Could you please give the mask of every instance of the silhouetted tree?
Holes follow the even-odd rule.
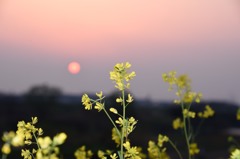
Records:
[[[57,100],[60,95],[62,95],[62,92],[60,88],[55,87],[51,87],[47,85],[43,84],[41,85],[37,85],[30,88],[25,95],[25,99],[26,103],[27,104],[31,106],[36,108],[36,110],[37,114],[44,115],[47,110],[47,109],[49,109],[48,105],[49,106],[57,105]]]

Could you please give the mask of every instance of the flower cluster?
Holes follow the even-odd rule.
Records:
[[[44,137],[40,137],[44,134],[42,128],[36,128],[35,125],[38,121],[37,117],[31,117],[32,121],[31,122],[19,121],[17,125],[18,129],[15,134],[22,136],[25,144],[30,145],[36,144],[38,148],[32,148],[32,150],[26,149],[22,149],[21,157],[22,155],[24,159],[33,159],[31,158],[40,159],[58,159],[59,150],[58,146],[64,143],[67,137],[68,136],[64,133],[60,133],[53,137],[53,139],[52,139],[48,136]]]
[[[191,82],[190,78],[186,75],[181,75],[177,77],[175,71],[170,71],[172,72],[162,74],[163,81],[168,83],[169,85],[169,91],[173,90],[173,88],[176,88],[177,90],[176,94],[179,99],[174,100],[174,103],[180,104],[181,103],[191,103],[194,101],[198,103],[199,103],[202,96],[202,94],[200,93],[192,92],[191,89]]]
[[[139,157],[139,152],[136,146],[131,147],[133,146],[131,146],[129,141],[127,141],[127,142],[123,144],[123,145],[126,150],[126,152],[124,156],[126,159],[141,159],[140,155]]]
[[[44,138],[40,137],[38,139],[38,141],[37,141],[40,147],[41,148],[37,150],[36,154],[36,158],[39,159],[45,158],[48,159],[48,158],[53,159],[58,159],[58,157],[57,157],[59,153],[59,148],[58,146],[63,144],[65,141],[67,137],[68,136],[64,133],[59,133],[51,139],[49,136],[43,137]]]
[[[24,144],[24,139],[22,135],[18,135],[13,131],[8,131],[10,132],[5,132],[2,137],[2,139],[4,143],[1,150],[2,150],[2,153],[6,155],[10,154],[11,150],[11,146],[16,147],[23,146]]]
[[[177,129],[185,127],[184,126],[184,124],[182,120],[180,119],[182,118],[177,117],[179,118],[174,119],[172,123],[173,129],[177,130]]]
[[[240,120],[240,107],[237,111],[236,115],[236,119],[239,120]]]
[[[129,80],[133,79],[136,75],[136,73],[134,71],[129,73],[130,72],[128,72],[131,66],[131,64],[127,62],[125,63],[119,63],[114,66],[114,70],[110,72],[110,79],[114,81],[115,83],[115,87],[121,91],[125,89],[125,88],[129,89],[130,85]]]
[[[37,136],[41,136],[43,133],[43,132],[42,128],[36,128],[35,125],[38,121],[37,117],[31,117],[32,121],[31,122],[27,122],[27,123],[24,121],[19,121],[17,125],[18,129],[17,132],[16,130],[17,135],[23,136],[25,140],[25,144],[31,145],[32,143],[33,136],[36,140],[37,138]]]
[[[200,118],[208,118],[213,116],[215,112],[214,111],[208,104],[207,106],[206,104],[205,109],[203,112],[199,112],[198,115]]]
[[[200,152],[200,148],[199,150],[197,143],[191,143],[190,146],[190,150],[189,148],[190,155],[194,156],[195,155],[199,153]]]
[[[82,103],[86,110],[91,110],[94,104],[95,104],[94,109],[98,110],[99,112],[104,109],[104,103],[101,102],[104,97],[103,96],[102,90],[100,93],[96,93],[96,96],[99,98],[96,100],[90,99],[88,95],[86,94],[85,93],[82,97]]]
[[[153,141],[150,140],[148,143],[148,154],[150,159],[169,159],[171,158],[167,155],[166,150],[167,150],[165,146],[164,148],[164,143],[166,143],[170,140],[169,139],[167,136],[159,134],[158,138],[158,142],[157,144]]]
[[[93,154],[91,150],[86,150],[86,148],[87,147],[83,146],[79,148],[75,151],[74,155],[76,158],[77,159],[92,159],[90,158],[94,155]]]
[[[240,159],[240,149],[235,149],[235,150],[231,152],[230,159]]]
[[[191,111],[189,111],[189,110],[185,108],[186,109],[183,109],[182,113],[185,118],[189,118],[187,117],[191,118],[195,118],[196,114],[195,112]]]
[[[118,125],[123,128],[124,132],[124,136],[126,136],[126,137],[134,130],[135,126],[137,123],[137,122],[134,117],[131,117],[131,118],[127,120],[128,119],[122,119],[122,117],[119,117],[118,120],[115,121],[116,124],[120,124]]]
[[[112,155],[112,151],[108,150],[104,151],[100,150],[99,149],[97,154],[98,158],[103,159],[107,159],[107,156],[110,156],[112,158],[116,155]]]

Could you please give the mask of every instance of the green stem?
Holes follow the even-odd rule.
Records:
[[[107,116],[113,125],[116,129],[119,136],[120,138],[121,136],[121,134],[116,125],[108,113],[105,109],[104,107],[103,109],[104,111]]]
[[[34,138],[35,138],[38,149],[41,149],[40,144],[39,146],[37,138],[34,132],[33,134]]]
[[[190,150],[189,138],[187,130],[187,126],[186,122],[187,122],[186,118],[183,113],[182,113],[183,117],[183,121],[184,125],[183,130],[184,128],[184,134],[187,146],[188,151],[187,149],[188,153],[188,159],[191,159]],[[182,101],[181,104],[182,111],[184,110],[184,105]]]
[[[169,139],[169,142],[174,149],[177,153],[180,159],[183,159],[181,153],[180,152],[174,143]]]
[[[7,154],[2,153],[4,154],[2,154],[2,159],[7,159]]]
[[[200,122],[198,126],[197,127],[195,132],[196,132],[193,137],[194,138],[200,133],[200,129],[205,119],[203,118]]]
[[[123,103],[122,101],[123,111],[123,116],[122,114],[124,123],[122,127],[121,140],[121,146],[120,155],[121,153],[120,159],[124,159],[123,151],[124,137],[124,132],[126,128],[125,127],[125,120],[126,116],[125,112],[126,114],[125,110],[126,112],[125,108],[126,110],[125,97],[125,93],[123,89],[122,91],[122,95]]]

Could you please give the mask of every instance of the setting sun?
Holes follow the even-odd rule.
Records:
[[[68,71],[72,74],[78,74],[80,71],[80,64],[77,62],[70,62],[68,65]]]

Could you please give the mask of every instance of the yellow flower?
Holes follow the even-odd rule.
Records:
[[[68,136],[64,133],[59,133],[61,134],[57,134],[53,139],[53,144],[56,145],[60,145],[64,143],[67,137]]]
[[[24,136],[22,135],[18,135],[16,134],[13,139],[12,138],[11,145],[13,145],[14,147],[23,146],[24,144]]]
[[[135,128],[135,126],[137,123],[137,122],[134,117],[130,117],[128,121],[127,122],[126,128],[127,132],[124,132],[128,134],[127,135],[131,133]]]
[[[101,99],[103,94],[103,92],[101,91],[98,93],[96,93],[96,96],[100,98],[98,99]]]
[[[128,99],[126,100],[129,104],[130,103],[133,101],[133,97],[129,94],[128,95]]]
[[[206,104],[205,109],[203,112],[199,112],[198,115],[200,118],[208,118],[213,116],[215,112],[214,111],[208,104],[207,106]]]
[[[92,104],[90,99],[87,94],[84,94],[82,97],[82,101],[83,107],[84,105],[86,110],[91,110],[92,108]]]
[[[197,154],[201,151],[200,150],[197,145],[196,143],[191,143],[190,145],[190,149],[189,150],[191,156],[192,154],[192,156]]]
[[[183,112],[182,112],[185,118],[189,117],[194,118],[195,118],[196,114],[195,112],[190,111],[186,109],[184,109]]]
[[[148,152],[148,155],[150,159],[169,159],[171,158],[167,155],[166,150],[166,148],[160,147],[157,146],[155,142],[150,140],[148,143],[148,150],[147,148]]]
[[[192,92],[188,91],[190,92],[185,92],[184,96],[182,100],[184,103],[192,103],[194,101],[196,94],[195,92]]]
[[[32,118],[32,123],[33,125],[37,123],[38,122],[38,118],[36,117],[32,117],[31,120]]]
[[[118,133],[116,128],[113,128],[112,131],[112,139],[117,145],[118,147],[120,145],[121,141],[121,139]]]
[[[38,135],[41,136],[43,134],[43,130],[44,129],[40,128],[38,130]]]
[[[96,109],[100,112],[104,107],[104,103],[96,102],[96,104],[94,108]]]
[[[166,142],[170,141],[169,140],[169,138],[167,136],[159,134],[158,139],[158,145],[159,147],[163,147],[163,143]]]
[[[126,125],[123,123],[125,123],[121,117],[119,117],[118,120],[114,121],[121,126]]]
[[[154,141],[149,141],[148,144],[148,150],[147,148],[149,156],[151,159],[156,159],[154,158],[159,159],[159,154],[161,153],[159,149],[155,143]]]
[[[175,120],[174,118],[172,125],[174,130],[175,129],[176,130],[180,128],[183,128],[184,125],[180,118],[176,118]]]
[[[168,82],[169,84],[169,89],[168,90],[170,91],[174,88],[172,88],[174,84],[176,84],[177,79],[176,76],[176,71],[171,71],[167,74],[168,73],[163,73],[162,76],[162,78],[164,82]]]
[[[113,155],[110,155],[111,159],[117,159],[118,157],[115,152]]]
[[[110,79],[114,81],[115,83],[115,87],[121,91],[125,89],[125,88],[129,88],[130,84],[127,82],[132,79],[136,76],[136,73],[134,72],[130,72],[129,74],[128,70],[130,69],[131,65],[130,63],[126,62],[125,64],[123,63],[117,63],[114,67],[113,71],[110,72]]]
[[[115,113],[113,114],[118,114],[118,111],[114,108],[110,108],[110,112]]]
[[[117,98],[116,101],[117,103],[121,103],[123,101],[121,97],[119,98]]]
[[[141,159],[138,155],[139,153],[136,146],[132,147],[131,146],[129,141],[127,141],[127,142],[123,144],[124,148],[127,150],[124,156],[124,157],[132,159]]]
[[[83,146],[79,148],[75,151],[74,155],[76,158],[77,159],[90,159],[93,155],[92,151],[90,150],[86,150],[86,148],[87,147]]]
[[[198,93],[195,98],[195,102],[198,103],[200,103],[202,97],[202,93]]]
[[[239,149],[235,149],[235,150],[231,152],[231,154],[230,159],[240,159],[240,150]]]
[[[101,150],[98,150],[97,155],[98,153],[98,157],[102,159],[103,158],[105,157],[105,153]]]
[[[174,103],[178,104],[183,103],[191,103],[194,101],[198,103],[199,103],[202,96],[202,94],[200,93],[192,92],[191,89],[191,79],[186,75],[181,75],[177,77],[176,76],[176,72],[174,71],[170,71],[172,72],[162,74],[163,81],[168,83],[169,85],[169,90],[170,92],[173,88],[173,87],[177,89],[176,94],[179,99],[175,99],[174,102]]]
[[[25,157],[23,158],[26,159],[32,159],[31,152],[28,150],[23,150],[22,148],[21,156]]]
[[[237,111],[236,117],[238,119],[236,120],[240,120],[240,107]]]
[[[177,79],[176,81],[177,85],[180,89],[186,89],[184,88],[190,89],[190,85],[191,81],[189,77],[186,75],[180,75]]]
[[[51,138],[47,136],[48,137],[41,138],[43,137],[38,138],[38,140],[37,140],[41,148],[44,149],[48,148],[52,143],[52,142]]]
[[[2,153],[5,154],[10,154],[11,150],[10,144],[6,143],[2,146]]]

